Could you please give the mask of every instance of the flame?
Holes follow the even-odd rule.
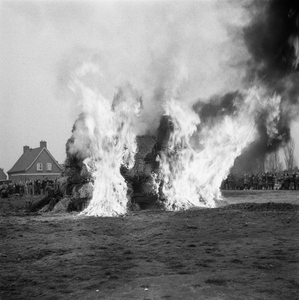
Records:
[[[244,94],[244,101],[234,103],[238,109],[233,115],[227,115],[209,126],[205,126],[200,130],[198,130],[200,122],[199,118],[192,110],[182,106],[177,99],[171,99],[167,104],[166,113],[173,119],[173,131],[169,143],[168,151],[160,154],[160,172],[159,177],[161,181],[163,198],[165,198],[165,207],[169,210],[187,209],[193,206],[212,207],[216,206],[216,200],[221,200],[220,186],[222,181],[228,174],[235,160],[249,144],[257,138],[256,118],[267,111],[267,117],[266,121],[267,127],[270,133],[278,122],[278,109],[281,98],[275,95],[272,98],[267,96],[265,89],[261,88],[253,88]]]
[[[201,124],[198,114],[180,100],[179,88],[168,91],[169,100],[164,104],[165,114],[169,116],[173,124],[167,149],[162,149],[157,158],[161,164],[157,175],[152,174],[153,184],[151,184],[153,191],[159,190],[159,194],[165,201],[165,208],[169,210],[187,209],[194,206],[215,207],[216,201],[222,199],[220,188],[221,182],[228,174],[236,159],[248,145],[257,138],[257,118],[264,117],[269,137],[277,135],[276,126],[279,120],[281,97],[276,95],[269,97],[266,88],[258,86],[243,93],[243,97],[235,99],[234,103],[235,109],[233,114],[221,116],[214,120]],[[90,86],[84,80],[88,77],[86,73],[98,71],[85,65],[74,75],[72,88],[76,91],[80,90],[81,107],[84,117],[80,121],[74,133],[74,147],[86,156],[84,163],[94,178],[93,195],[88,207],[81,213],[88,215],[101,216],[118,216],[126,213],[128,200],[127,196],[128,190],[126,182],[120,172],[121,165],[126,165],[129,169],[133,167],[135,154],[137,150],[135,129],[141,124],[138,120],[142,106],[142,96],[129,85],[120,88],[112,102],[101,95],[97,88]]]
[[[137,116],[141,107],[141,96],[129,86],[123,87],[118,95],[116,103],[112,103],[101,95],[98,90],[90,87],[81,80],[83,75],[85,78],[86,72],[94,72],[94,69],[88,69],[85,64],[77,73],[73,83],[76,89],[80,88],[81,100],[81,108],[85,116],[81,127],[77,128],[74,134],[75,139],[74,143],[82,153],[84,148],[87,157],[84,162],[88,169],[92,174],[94,181],[93,193],[92,198],[88,206],[82,213],[91,216],[117,216],[125,213],[127,204],[127,185],[120,172],[121,165],[125,165],[130,169],[133,165],[137,146],[136,145],[134,129]]]

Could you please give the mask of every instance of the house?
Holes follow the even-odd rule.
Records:
[[[0,183],[7,180],[7,176],[2,168],[0,168]]]
[[[32,149],[27,146],[23,146],[23,153],[14,165],[7,173],[10,179],[16,182],[19,181],[23,181],[41,179],[56,179],[62,170],[62,168],[59,164],[51,154],[47,148],[47,144],[46,141],[40,141],[40,147]]]

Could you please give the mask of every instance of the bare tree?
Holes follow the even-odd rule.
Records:
[[[282,163],[280,159],[279,152],[278,150],[275,151],[268,154],[265,163],[265,170],[270,172],[275,173],[282,170]]]
[[[287,169],[291,170],[293,169],[295,164],[294,153],[295,147],[295,143],[293,138],[291,138],[287,144],[286,144],[284,148],[283,147],[284,155],[285,165]]]

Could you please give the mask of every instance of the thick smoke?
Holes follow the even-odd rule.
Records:
[[[246,60],[246,64],[242,63],[237,66],[245,69],[244,88],[262,84],[267,90],[269,96],[277,95],[281,96],[281,100],[277,105],[277,112],[270,112],[266,109],[260,113],[256,119],[256,123],[259,133],[259,139],[250,145],[236,161],[237,169],[244,171],[254,171],[261,169],[267,153],[277,150],[290,140],[290,125],[297,118],[299,111],[299,60],[299,2],[295,0],[289,0],[285,1],[277,0],[261,1],[255,0],[245,4],[244,8],[248,15],[250,21],[243,27],[241,35],[238,26],[234,26],[230,31],[234,37],[234,44],[239,44],[241,39],[251,57]],[[209,125],[216,122],[225,115],[233,115],[236,109],[236,104],[244,100],[241,92],[236,91],[227,93],[223,96],[214,96],[207,102],[200,101],[194,105],[194,109],[199,113],[203,125]],[[274,113],[275,123],[275,132],[269,132],[269,113]]]
[[[113,5],[101,4],[87,22],[98,35],[96,39],[75,48],[61,64],[59,80],[64,87],[77,76],[78,62],[84,61],[98,70],[83,80],[91,89],[96,89],[106,98],[112,101],[120,95],[124,87],[129,85],[140,93],[143,107],[135,134],[139,135],[156,133],[161,117],[165,113],[164,102],[173,97],[191,105],[201,118],[199,130],[204,126],[211,126],[226,115],[232,115],[244,100],[243,90],[252,86],[261,85],[266,88],[269,97],[280,95],[282,100],[277,103],[277,111],[268,112],[266,108],[259,113],[255,121],[259,132],[259,140],[253,143],[243,157],[260,157],[261,162],[266,153],[277,149],[290,138],[290,126],[298,111],[299,80],[298,75],[298,6],[296,1],[259,1],[241,2],[226,1],[221,3],[215,1],[175,2],[149,2]],[[276,132],[269,132],[269,119],[275,123]],[[71,89],[71,98],[78,98],[78,93]]]
[[[252,56],[248,63],[248,71],[246,80],[249,82],[260,82],[268,87],[269,93],[281,95],[281,99],[279,120],[276,126],[278,132],[274,137],[270,138],[266,130],[263,115],[258,121],[258,126],[260,134],[260,139],[254,143],[244,156],[251,161],[253,157],[260,157],[264,162],[265,154],[270,151],[275,151],[290,139],[290,128],[292,121],[298,116],[299,92],[298,44],[299,28],[299,2],[296,0],[273,0],[269,1],[254,1],[247,7],[251,14],[252,20],[248,25],[244,27],[244,40],[248,50]]]
[[[291,72],[299,70],[298,61],[296,56],[298,53],[297,45],[295,42],[299,33],[299,2],[296,0],[284,0],[258,1],[256,0],[246,8],[251,12],[252,21],[244,29],[244,37],[247,48],[252,55],[252,60],[248,62],[250,70],[248,73],[249,78],[252,79],[256,76],[273,87],[277,87],[277,81],[281,81],[281,79],[289,76]]]
[[[193,109],[200,114],[201,120],[203,124],[215,121],[220,117],[222,117],[225,115],[230,115],[234,113],[237,109],[236,104],[243,101],[243,95],[238,91],[236,91],[227,93],[223,96],[214,96],[206,103],[202,101],[199,101],[193,105]]]
[[[286,141],[289,137],[289,131],[290,122],[297,116],[299,99],[299,85],[298,87],[299,75],[298,55],[299,47],[299,2],[296,0],[288,0],[284,1],[276,0],[270,1],[254,1],[249,8],[252,15],[252,22],[244,28],[244,39],[248,49],[253,58],[248,62],[249,68],[247,80],[252,81],[256,78],[265,84],[272,93],[277,93],[281,95],[283,100],[282,107],[281,121],[279,128],[280,136],[281,134]]]
[[[298,55],[299,21],[299,2],[295,0],[288,0],[284,1],[276,0],[270,1],[254,1],[252,5],[248,7],[252,15],[252,21],[244,29],[244,37],[245,43],[252,57],[248,62],[249,68],[247,75],[247,81],[253,81],[256,79],[262,82],[266,85],[270,91],[275,92],[282,95],[284,106],[288,106],[297,105],[299,101],[299,89],[298,85],[299,75]],[[286,107],[283,107],[283,111],[282,118],[286,118],[290,119],[296,115],[291,113]],[[288,120],[282,120],[282,128],[287,126]]]
[[[220,19],[224,18],[233,23],[239,22],[241,9],[235,10],[229,10],[223,6],[219,6],[218,1],[167,1],[157,2],[148,1],[144,2],[122,2],[111,4],[107,2],[94,4],[94,14],[89,16],[82,28],[90,30],[90,41],[83,36],[74,49],[66,54],[59,67],[59,84],[61,96],[79,99],[77,94],[62,87],[68,87],[82,61],[95,66],[100,71],[84,81],[89,80],[88,86],[97,88],[104,97],[112,101],[115,93],[128,82],[141,93],[144,108],[141,113],[142,126],[137,127],[141,130],[136,134],[154,134],[158,127],[160,118],[164,113],[164,103],[174,94],[179,94],[181,100],[192,105],[198,97],[206,99],[216,93],[222,94],[241,87],[243,70],[237,70],[231,66],[231,56],[236,57],[240,49],[231,43],[231,39]]]

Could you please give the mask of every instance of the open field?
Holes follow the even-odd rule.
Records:
[[[150,210],[131,213],[125,217],[111,218],[81,217],[76,214],[27,214],[24,210],[26,202],[31,199],[21,198],[0,199],[0,233],[1,237],[0,254],[0,299],[132,299],[258,299],[299,299],[299,207],[299,191],[224,191],[224,200],[229,205],[213,209],[195,209],[177,212],[169,212]]]

